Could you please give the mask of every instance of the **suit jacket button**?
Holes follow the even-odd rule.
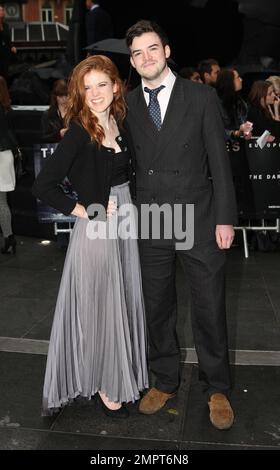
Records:
[[[148,172],[149,175],[153,175],[154,172],[151,168]]]

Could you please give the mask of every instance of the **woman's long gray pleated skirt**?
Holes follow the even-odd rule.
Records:
[[[127,217],[122,217],[117,213],[109,218],[107,222],[98,222],[85,219],[77,219],[72,233],[67,253],[54,316],[48,354],[43,393],[43,415],[51,414],[78,396],[90,398],[98,391],[105,393],[112,402],[129,402],[139,399],[139,392],[148,387],[148,378],[146,356],[146,330],[138,248],[136,238],[127,238],[128,228]],[[111,188],[110,196],[117,196],[118,206],[131,203],[128,182]],[[110,223],[110,239],[92,238],[93,231],[107,227]],[[129,215],[129,229],[135,232],[135,219]]]

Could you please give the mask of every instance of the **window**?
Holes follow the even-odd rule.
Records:
[[[72,15],[73,9],[73,2],[71,1],[69,1],[65,7],[65,24],[68,25],[69,25]]]
[[[42,22],[47,23],[52,22],[53,20],[53,10],[51,5],[50,2],[46,1],[42,6],[41,14],[42,18]]]

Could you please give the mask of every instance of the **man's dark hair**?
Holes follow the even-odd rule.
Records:
[[[145,33],[149,32],[153,32],[157,34],[159,36],[163,46],[164,47],[170,43],[166,34],[162,29],[156,22],[147,20],[141,20],[139,21],[129,28],[126,34],[126,43],[129,49],[135,37],[138,37]]]
[[[203,60],[198,64],[198,70],[202,80],[205,81],[204,78],[204,74],[206,73],[211,74],[213,64],[214,65],[219,65],[218,61],[214,59],[210,58],[209,59]]]
[[[195,68],[190,66],[191,67],[184,67],[180,69],[179,74],[182,78],[191,79],[192,75],[199,71]]]

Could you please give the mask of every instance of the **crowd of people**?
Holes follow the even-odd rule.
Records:
[[[234,413],[230,404],[231,378],[228,353],[225,298],[225,252],[232,245],[237,215],[233,182],[226,146],[227,140],[248,139],[269,129],[271,141],[280,136],[279,98],[280,76],[254,82],[246,102],[241,94],[242,80],[236,68],[222,69],[214,58],[201,61],[197,68],[186,67],[177,75],[167,65],[172,50],[165,32],[154,22],[142,20],[127,29],[126,40],[132,66],[140,76],[141,84],[127,94],[115,64],[105,55],[90,55],[73,68],[69,81],[59,80],[54,82],[49,109],[42,115],[42,142],[59,143],[54,154],[48,158],[33,187],[33,194],[62,213],[77,216],[68,248],[55,311],[49,347],[43,393],[43,415],[52,414],[79,396],[89,399],[95,394],[105,414],[112,418],[127,418],[129,414],[125,404],[140,400],[139,411],[147,415],[156,413],[177,393],[180,385],[180,349],[176,332],[177,308],[175,262],[179,258],[186,274],[186,282],[191,288],[193,334],[198,358],[199,378],[204,385],[211,423],[218,429],[229,429],[234,421]],[[4,238],[3,254],[16,253],[16,241],[12,231],[10,211],[6,193],[15,189],[14,150],[18,145],[9,121],[11,104],[5,78],[5,62],[0,81],[0,223]],[[190,247],[178,248],[180,240],[175,230],[167,241],[161,230],[157,240],[151,235],[137,239],[136,228],[145,224],[141,210],[142,205],[169,204],[172,215],[178,202],[183,208],[188,204],[194,204],[194,238]],[[61,189],[60,183],[67,177],[78,195],[78,201],[69,198]],[[11,51],[11,43],[3,41],[5,29],[0,6],[0,43]],[[134,205],[141,216],[137,223],[134,210],[130,210],[123,225],[124,210]],[[96,14],[94,2],[86,1],[90,12]],[[148,369],[154,377],[154,385],[149,388]],[[88,30],[92,20],[88,15]]]
[[[233,140],[242,137],[249,139],[254,136],[261,136],[266,129],[270,132],[268,143],[280,137],[280,76],[270,76],[263,80],[258,80],[253,83],[248,96],[244,98],[242,94],[242,78],[239,74],[237,69],[231,67],[221,68],[218,62],[214,59],[207,59],[200,62],[197,67],[183,67],[179,73],[182,77],[194,81],[199,81],[212,87],[215,89],[220,100],[223,120],[226,133],[226,139]]]

